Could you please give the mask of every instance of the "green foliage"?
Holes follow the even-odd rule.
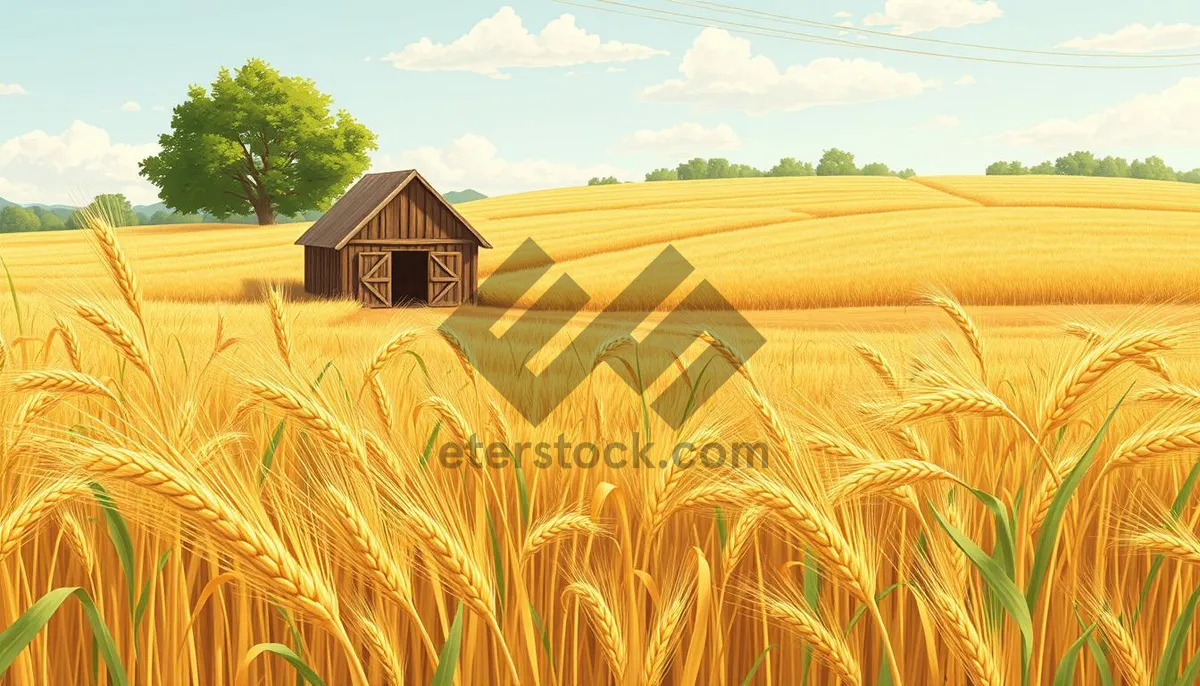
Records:
[[[1101,177],[1122,178],[1126,178],[1132,176],[1130,164],[1124,158],[1118,157],[1108,156],[1098,161],[1093,175]]]
[[[885,164],[880,162],[874,162],[863,166],[861,170],[862,175],[869,176],[892,176],[896,174]]]
[[[31,210],[17,205],[9,205],[0,211],[0,230],[17,232],[38,231],[41,227],[41,222],[37,215]]]
[[[106,663],[109,683],[115,686],[127,686],[129,681],[112,636],[97,607],[86,591],[78,587],[61,587],[50,591],[44,595],[0,633],[0,677],[2,677],[18,656],[36,637],[66,600],[73,597],[80,601],[92,633],[93,646]]]
[[[72,215],[73,228],[82,228],[84,224],[81,217],[90,214],[94,214],[104,217],[112,226],[130,226],[138,224],[138,218],[127,198],[121,193],[97,195],[86,207]]]
[[[1181,182],[1200,184],[1200,168],[1197,168],[1190,171],[1178,173],[1177,180]]]
[[[861,171],[855,166],[854,155],[848,152],[836,148],[832,148],[824,151],[824,152],[816,167],[816,175],[822,176],[860,175]]]
[[[767,172],[767,176],[777,177],[814,176],[815,172],[813,165],[808,162],[799,162],[796,158],[788,157],[779,159],[781,160]]]
[[[687,162],[679,164],[676,169],[678,180],[690,180],[708,178],[708,161],[702,158],[693,158]]]
[[[902,179],[907,179],[915,177],[917,175],[915,171],[911,168],[906,168],[898,172],[896,172],[896,176]]]
[[[1057,173],[1053,162],[1045,161],[1034,166],[1029,169],[1029,174],[1036,175],[1053,175]]]
[[[660,168],[647,173],[645,176],[645,181],[649,182],[660,181],[670,181],[679,180],[678,169]]]
[[[1177,180],[1176,172],[1170,167],[1160,158],[1156,156],[1152,156],[1143,160],[1135,160],[1131,165],[1131,174],[1133,178],[1153,180],[1173,181]]]
[[[1013,161],[997,161],[988,166],[985,171],[985,175],[1025,175],[1031,172],[1019,161]]]
[[[41,230],[46,231],[53,231],[65,229],[66,224],[63,218],[54,212],[47,211],[40,216],[41,224]]]
[[[614,176],[608,176],[606,177],[592,177],[588,182],[587,186],[608,185],[617,185],[623,183]]]
[[[184,213],[206,212],[220,218],[253,213],[261,225],[274,223],[277,215],[293,215],[315,209],[324,209],[370,166],[367,152],[376,148],[376,136],[343,110],[331,114],[332,98],[318,90],[310,79],[285,76],[262,60],[252,59],[234,72],[223,68],[209,90],[196,84],[190,87],[187,100],[174,108],[171,133],[160,136],[161,153],[141,161],[141,174],[159,188],[163,202]]]
[[[1082,176],[1091,176],[1095,175],[1098,163],[1094,155],[1087,151],[1076,151],[1062,157],[1057,158],[1054,164],[1056,173],[1061,175]]]

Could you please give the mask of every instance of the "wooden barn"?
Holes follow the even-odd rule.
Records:
[[[411,305],[454,306],[476,300],[479,249],[492,247],[478,231],[415,170],[366,174],[295,242],[304,246],[305,290],[311,294],[328,297],[353,297],[367,307],[389,307]]]

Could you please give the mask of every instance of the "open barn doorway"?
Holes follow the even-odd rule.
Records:
[[[403,306],[427,304],[428,296],[429,263],[428,251],[406,250],[392,252],[392,267],[393,271],[392,288],[392,306]]]

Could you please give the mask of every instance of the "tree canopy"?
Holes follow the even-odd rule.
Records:
[[[1073,151],[1052,161],[1045,161],[1027,169],[1020,161],[997,161],[988,166],[984,172],[988,175],[1060,175],[1120,178],[1132,178],[1167,181],[1177,181],[1200,184],[1200,167],[1187,172],[1173,170],[1162,158],[1155,156],[1129,161],[1121,157],[1108,156],[1098,159],[1091,151]]]
[[[274,224],[277,215],[296,215],[311,210],[323,210],[369,167],[368,151],[376,149],[376,136],[343,109],[331,114],[332,98],[318,90],[310,79],[285,76],[262,60],[252,59],[234,72],[223,67],[209,90],[199,85],[190,86],[187,100],[174,108],[170,133],[160,135],[161,152],[142,161],[141,174],[160,189],[160,196],[166,204],[185,214],[207,213],[219,218],[253,213],[260,224]]]
[[[38,231],[41,227],[41,221],[33,210],[17,205],[9,205],[0,210],[0,228],[9,231]]]

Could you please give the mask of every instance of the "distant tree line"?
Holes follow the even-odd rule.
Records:
[[[124,194],[100,194],[87,206],[79,209],[35,207],[9,205],[0,210],[0,233],[70,230],[85,227],[84,217],[89,213],[97,214],[105,217],[115,226],[215,223],[254,224],[258,221],[256,215],[233,216],[221,219],[205,214],[186,214],[165,210],[158,210],[152,213],[136,212]],[[296,217],[282,217],[286,221],[313,221],[320,216],[321,212],[311,211]]]
[[[997,161],[988,166],[984,172],[988,175],[1057,175],[1129,178],[1200,183],[1200,167],[1189,171],[1177,171],[1168,165],[1159,157],[1155,156],[1129,161],[1121,157],[1107,156],[1099,159],[1091,151],[1075,151],[1051,161],[1045,161],[1031,167],[1026,167],[1019,161]]]
[[[856,164],[854,154],[833,147],[825,151],[816,164],[791,157],[782,158],[770,169],[759,169],[749,165],[729,162],[726,158],[693,158],[672,168],[664,167],[648,172],[645,176],[646,182],[703,179],[768,177],[825,176],[893,176],[903,178],[915,176],[913,169],[894,170],[882,162],[869,163],[860,167]],[[612,177],[592,179],[588,185],[603,185],[620,182]]]

